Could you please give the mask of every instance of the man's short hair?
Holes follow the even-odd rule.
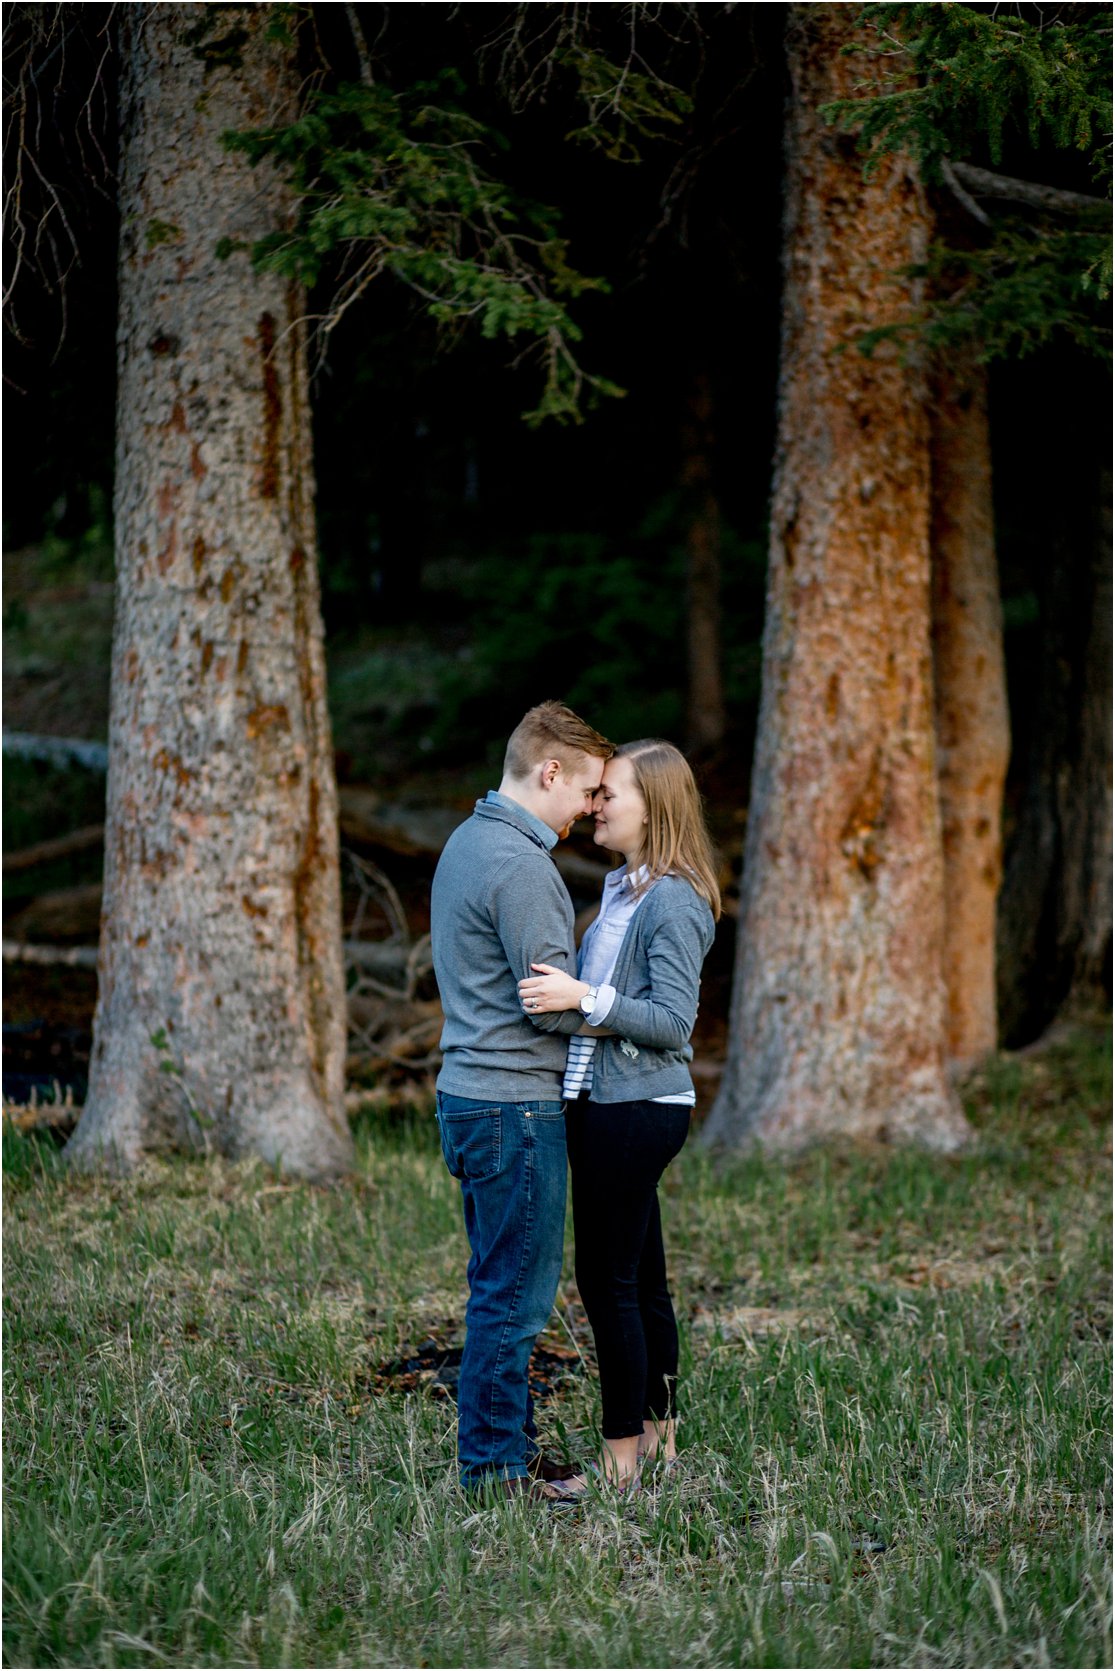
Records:
[[[534,767],[546,759],[557,759],[561,763],[563,775],[568,776],[585,755],[607,761],[615,751],[615,746],[562,703],[547,700],[528,711],[513,732],[508,742],[504,762],[504,775],[520,781],[526,778]]]

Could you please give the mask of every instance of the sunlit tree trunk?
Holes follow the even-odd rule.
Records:
[[[336,816],[316,567],[309,417],[299,289],[280,277],[255,274],[243,247],[291,215],[292,197],[277,176],[223,150],[222,132],[291,119],[298,87],[293,49],[268,34],[278,19],[273,7],[160,4],[122,7],[122,156],[116,503],[117,608],[113,652],[105,891],[89,1102],[69,1150],[76,1162],[131,1167],[145,1149],[193,1146],[261,1156],[293,1174],[326,1178],[348,1166],[352,1145],[342,1109],[345,1031]],[[223,237],[240,246],[224,261],[214,251]]]
[[[1010,746],[999,587],[995,548],[986,368],[956,350],[934,375],[931,402],[933,647],[938,769],[945,879],[944,969],[948,1002],[947,1055],[958,1068],[968,1069],[996,1049],[996,905],[1002,869],[1002,796]]]
[[[945,1076],[944,904],[930,656],[929,443],[924,377],[889,344],[867,358],[856,350],[857,337],[910,303],[906,283],[893,275],[924,257],[929,223],[922,188],[909,161],[889,158],[865,184],[853,140],[826,126],[818,107],[852,91],[858,70],[840,50],[856,37],[852,9],[820,3],[790,9],[788,46],[793,95],[789,116],[782,359],[760,719],[745,857],[728,1061],[707,1129],[711,1142],[796,1145],[831,1134],[873,1136],[952,1148],[968,1131]]]

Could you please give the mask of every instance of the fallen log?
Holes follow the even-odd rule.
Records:
[[[71,832],[66,835],[42,841],[31,846],[3,856],[2,871],[5,875],[21,872],[46,863],[69,857],[95,848],[103,844],[105,829],[104,824],[96,824]]]
[[[91,946],[61,947],[4,940],[2,944],[3,962],[66,966],[96,969],[98,960],[98,949]]]
[[[343,946],[346,965],[382,977],[405,977],[411,950],[410,946],[399,941],[372,941],[346,940]]]
[[[97,968],[98,948],[89,946],[63,947],[5,940],[2,944],[3,962]],[[345,941],[344,948],[346,962],[360,969],[382,976],[406,976],[412,948],[396,943]]]
[[[459,808],[447,807],[420,808],[385,804],[374,790],[361,786],[343,786],[339,791],[339,813],[341,830],[346,839],[406,856],[437,859],[450,835],[470,815]],[[600,891],[607,871],[607,862],[595,861],[560,846],[553,853],[555,863],[564,880],[582,890]]]
[[[108,751],[107,744],[95,741],[4,731],[2,737],[2,752],[13,757],[40,761],[57,766],[65,767],[77,764],[94,771],[107,772]]]
[[[339,792],[339,818],[342,834],[348,839],[406,856],[438,857],[449,836],[468,815],[455,808],[419,808],[385,805],[375,791],[362,786],[343,786]]]
[[[72,1089],[68,1088],[63,1097],[56,1081],[55,1088],[59,1099],[49,1104],[40,1104],[33,1091],[31,1103],[20,1104],[4,1099],[2,1106],[2,1116],[4,1123],[19,1131],[26,1133],[39,1129],[50,1129],[68,1132],[75,1127],[83,1111],[83,1107],[74,1105]]]
[[[32,899],[5,924],[11,940],[26,943],[48,941],[87,941],[95,939],[99,934],[102,899],[102,885],[98,882],[49,892]]]

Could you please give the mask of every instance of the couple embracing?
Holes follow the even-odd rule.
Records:
[[[436,1111],[444,1158],[460,1184],[469,1249],[466,1335],[459,1389],[458,1455],[463,1487],[566,1500],[594,1487],[635,1490],[644,1461],[674,1456],[678,1340],[666,1269],[656,1185],[685,1142],[694,1094],[688,1067],[701,968],[720,911],[719,891],[698,793],[686,760],[670,743],[651,739],[615,747],[562,704],[548,701],[528,712],[508,741],[502,781],[452,835],[436,868],[431,905],[433,956],[445,1014]],[[553,1309],[563,1256],[567,1161],[572,1177],[577,1282],[595,1339],[602,1395],[602,1453],[583,1475],[546,1458],[538,1450],[527,1373],[531,1348]],[[595,815],[597,845],[623,855],[624,865],[606,876],[600,913],[574,952],[572,905],[550,854],[577,818]]]

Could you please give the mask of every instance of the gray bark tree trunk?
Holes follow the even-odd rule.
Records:
[[[760,718],[745,856],[728,1062],[706,1130],[711,1143],[795,1146],[828,1135],[863,1135],[954,1148],[968,1132],[945,1075],[944,905],[930,657],[929,446],[924,377],[887,344],[867,359],[854,346],[862,332],[883,322],[910,299],[895,273],[923,257],[928,235],[927,205],[912,163],[890,158],[867,183],[851,139],[826,126],[818,107],[851,91],[859,71],[840,51],[855,37],[853,16],[845,7],[820,4],[790,8],[788,50],[793,92],[789,115],[782,359]]]
[[[933,629],[934,688],[945,889],[944,969],[947,995],[947,1055],[960,1070],[969,1069],[994,1051],[997,1044],[996,975],[996,906],[1002,871],[1002,801],[1011,744],[995,541],[986,368],[956,351],[933,377],[931,408]]]
[[[291,119],[298,86],[293,49],[266,38],[272,7],[171,4],[122,7],[122,179],[115,516],[117,599],[112,675],[104,909],[89,1099],[68,1153],[75,1163],[130,1168],[147,1149],[179,1147],[258,1155],[291,1174],[324,1179],[348,1168],[353,1150],[343,1110],[345,1002],[341,944],[336,808],[316,567],[312,463],[301,293],[286,279],[254,272],[243,247],[223,261],[214,252],[222,236],[245,246],[293,213],[291,192],[266,165],[255,170],[220,146],[223,131]]]

